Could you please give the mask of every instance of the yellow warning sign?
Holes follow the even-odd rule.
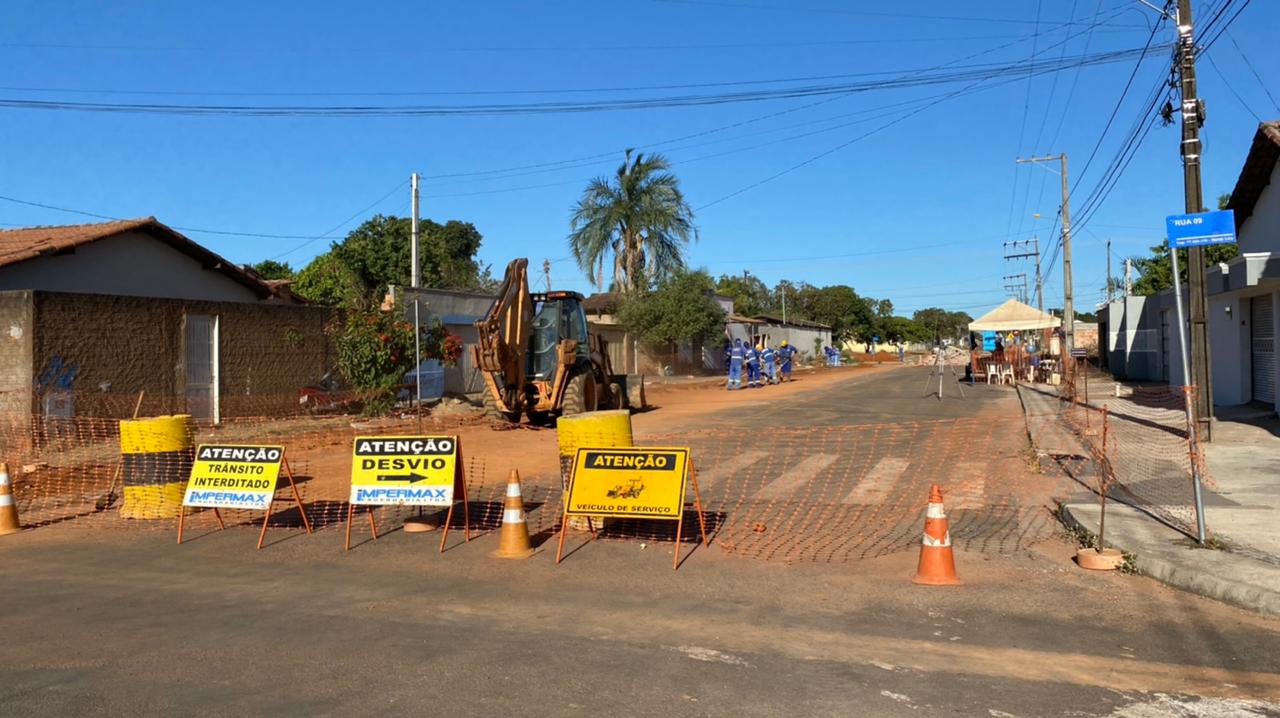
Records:
[[[566,514],[637,518],[680,519],[683,511],[689,452],[688,448],[617,448],[603,449],[581,448],[576,453],[574,468],[566,498]]]
[[[284,450],[279,446],[239,445],[202,445],[198,446],[183,500],[183,505],[194,507],[267,510],[274,495]]]
[[[354,438],[350,503],[358,505],[397,505],[452,506],[457,466],[457,436],[367,436]]]

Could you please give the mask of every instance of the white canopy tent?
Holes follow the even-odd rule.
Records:
[[[1060,319],[1014,299],[1010,299],[1003,304],[970,323],[968,327],[970,331],[1023,331],[1057,327],[1062,323]]]

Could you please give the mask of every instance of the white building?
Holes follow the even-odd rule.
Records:
[[[1280,411],[1276,387],[1280,380],[1276,341],[1280,325],[1280,195],[1280,120],[1260,124],[1227,208],[1234,211],[1240,256],[1207,269],[1206,281],[1209,304],[1208,320],[1214,404],[1228,406],[1259,402]],[[1105,325],[1108,366],[1117,377],[1182,384],[1174,295],[1170,289],[1148,297],[1124,297],[1104,307],[1099,320]]]
[[[1260,124],[1233,192],[1229,208],[1235,211],[1240,256],[1208,270],[1209,312],[1212,378],[1215,403],[1228,406],[1261,401],[1280,410],[1277,396],[1278,372],[1276,339],[1280,329],[1280,241],[1280,120]]]

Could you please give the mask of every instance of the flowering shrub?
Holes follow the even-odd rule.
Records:
[[[338,369],[350,385],[355,388],[363,404],[365,415],[384,414],[394,406],[397,394],[406,374],[414,369],[414,326],[392,312],[372,311],[350,311],[341,325],[331,328],[335,337]],[[447,366],[455,365],[462,352],[462,341],[437,320],[422,328],[420,347],[422,359],[437,359]]]

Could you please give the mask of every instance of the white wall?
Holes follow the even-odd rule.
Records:
[[[74,293],[92,293],[114,295],[219,301],[252,302],[259,300],[252,290],[214,269],[204,269],[198,261],[161,241],[141,233],[126,233],[77,247],[73,253],[45,256],[0,268],[0,290],[30,289]]]
[[[1209,297],[1209,334],[1214,401],[1215,405],[1232,406],[1248,403],[1251,392],[1249,366],[1249,301],[1240,297],[1239,292]]]
[[[1239,229],[1238,238],[1240,253],[1280,252],[1280,161],[1273,167],[1270,182],[1261,192],[1252,214]]]

